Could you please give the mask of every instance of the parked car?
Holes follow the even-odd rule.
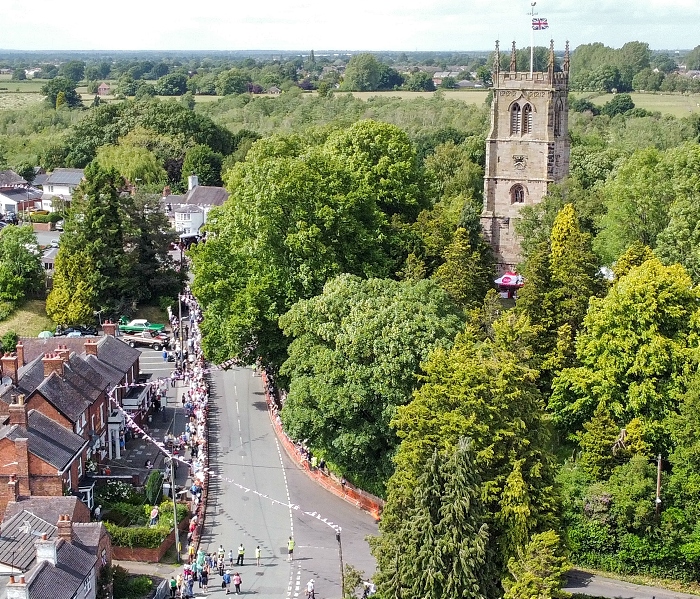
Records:
[[[136,333],[144,331],[148,331],[154,333],[159,333],[165,330],[165,324],[156,324],[148,322],[146,319],[135,319],[127,322],[126,318],[122,317],[119,321],[119,328],[121,332],[126,334],[131,333]]]
[[[50,242],[50,247],[54,248],[58,248],[60,243],[58,239],[52,239]]]
[[[57,221],[54,226],[56,231],[63,231],[64,221],[62,218],[61,220]]]
[[[55,336],[65,336],[69,337],[88,336],[97,336],[98,332],[96,327],[87,325],[78,325],[64,326],[58,325],[56,328]]]
[[[131,347],[144,346],[149,347],[156,351],[160,351],[163,347],[167,347],[169,344],[169,340],[164,340],[159,337],[155,336],[149,331],[143,331],[136,333],[123,335],[119,338]]]

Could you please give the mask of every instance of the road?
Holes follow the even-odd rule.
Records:
[[[564,588],[567,592],[584,594],[596,597],[605,597],[617,599],[698,599],[697,595],[686,594],[656,587],[649,587],[589,574],[581,571],[573,570],[569,575],[568,583]]]
[[[226,372],[212,373],[210,424],[210,467],[223,477],[212,476],[201,547],[207,552],[215,552],[221,543],[227,552],[243,543],[246,550],[244,566],[239,569],[245,591],[261,597],[290,599],[302,595],[307,581],[314,578],[318,599],[341,598],[339,549],[334,530],[316,518],[306,515],[302,511],[316,512],[342,527],[342,551],[344,560],[370,575],[376,567],[364,537],[377,533],[377,525],[371,517],[317,486],[286,456],[277,441],[270,422],[261,380],[249,368],[234,368]],[[287,539],[291,535],[295,538],[294,562],[287,562]],[[259,544],[263,556],[260,568],[254,565],[255,548]],[[223,594],[217,575],[209,589],[214,594]],[[269,498],[301,506],[299,511],[274,503]],[[235,483],[250,488],[250,492],[240,489]]]

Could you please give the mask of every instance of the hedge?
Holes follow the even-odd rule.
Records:
[[[34,213],[30,214],[30,221],[34,223],[55,223],[63,218],[62,214],[58,212],[54,212],[52,213]]]
[[[137,527],[120,527],[109,522],[104,523],[111,537],[112,543],[117,546],[133,548],[135,547],[146,548],[158,548],[172,530],[172,528],[167,526],[161,526],[151,527],[147,526]]]

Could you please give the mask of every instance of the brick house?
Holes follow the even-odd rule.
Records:
[[[88,442],[84,439],[36,410],[29,410],[20,394],[17,403],[10,405],[9,423],[0,427],[0,456],[8,462],[0,468],[0,480],[7,480],[8,493],[0,499],[0,508],[4,510],[8,502],[12,500],[17,501],[20,496],[62,496],[67,490],[75,488],[84,472],[85,455]]]
[[[0,577],[0,588],[8,599],[92,599],[96,596],[99,573],[103,567],[111,563],[111,542],[103,522],[74,522],[68,514],[56,514],[56,508],[51,507],[57,498],[43,497],[33,501],[33,505],[27,509],[18,509],[11,515],[5,518],[2,524],[3,534],[0,538],[0,572],[6,576]]]
[[[123,415],[110,403],[108,393],[117,385],[130,385],[129,389],[117,389],[115,395],[120,404],[129,405],[139,414],[150,409],[150,388],[134,386],[139,380],[139,351],[109,335],[103,337],[50,339],[20,339],[14,354],[5,354],[0,360],[4,382],[0,387],[0,422],[4,423],[0,440],[0,460],[9,466],[0,469],[0,487],[14,473],[20,481],[21,495],[62,495],[70,490],[78,492],[89,507],[93,506],[92,493],[95,481],[88,475],[98,470],[101,462],[107,457],[120,457],[119,441],[125,425]],[[56,444],[50,451],[39,444],[35,434],[33,445],[23,449],[24,428],[22,410],[31,426],[47,427],[46,420],[58,428],[45,441],[47,445]],[[16,456],[28,453],[33,456],[27,469],[18,469]],[[11,498],[0,498],[0,508]],[[76,450],[69,461],[66,454],[70,450]],[[105,325],[108,332],[116,329]],[[77,450],[79,438],[81,449]]]

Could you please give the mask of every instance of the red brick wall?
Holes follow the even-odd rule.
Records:
[[[63,415],[38,392],[34,392],[26,402],[29,410],[35,409],[52,420],[60,424],[69,430],[73,430],[73,423],[71,422]]]

